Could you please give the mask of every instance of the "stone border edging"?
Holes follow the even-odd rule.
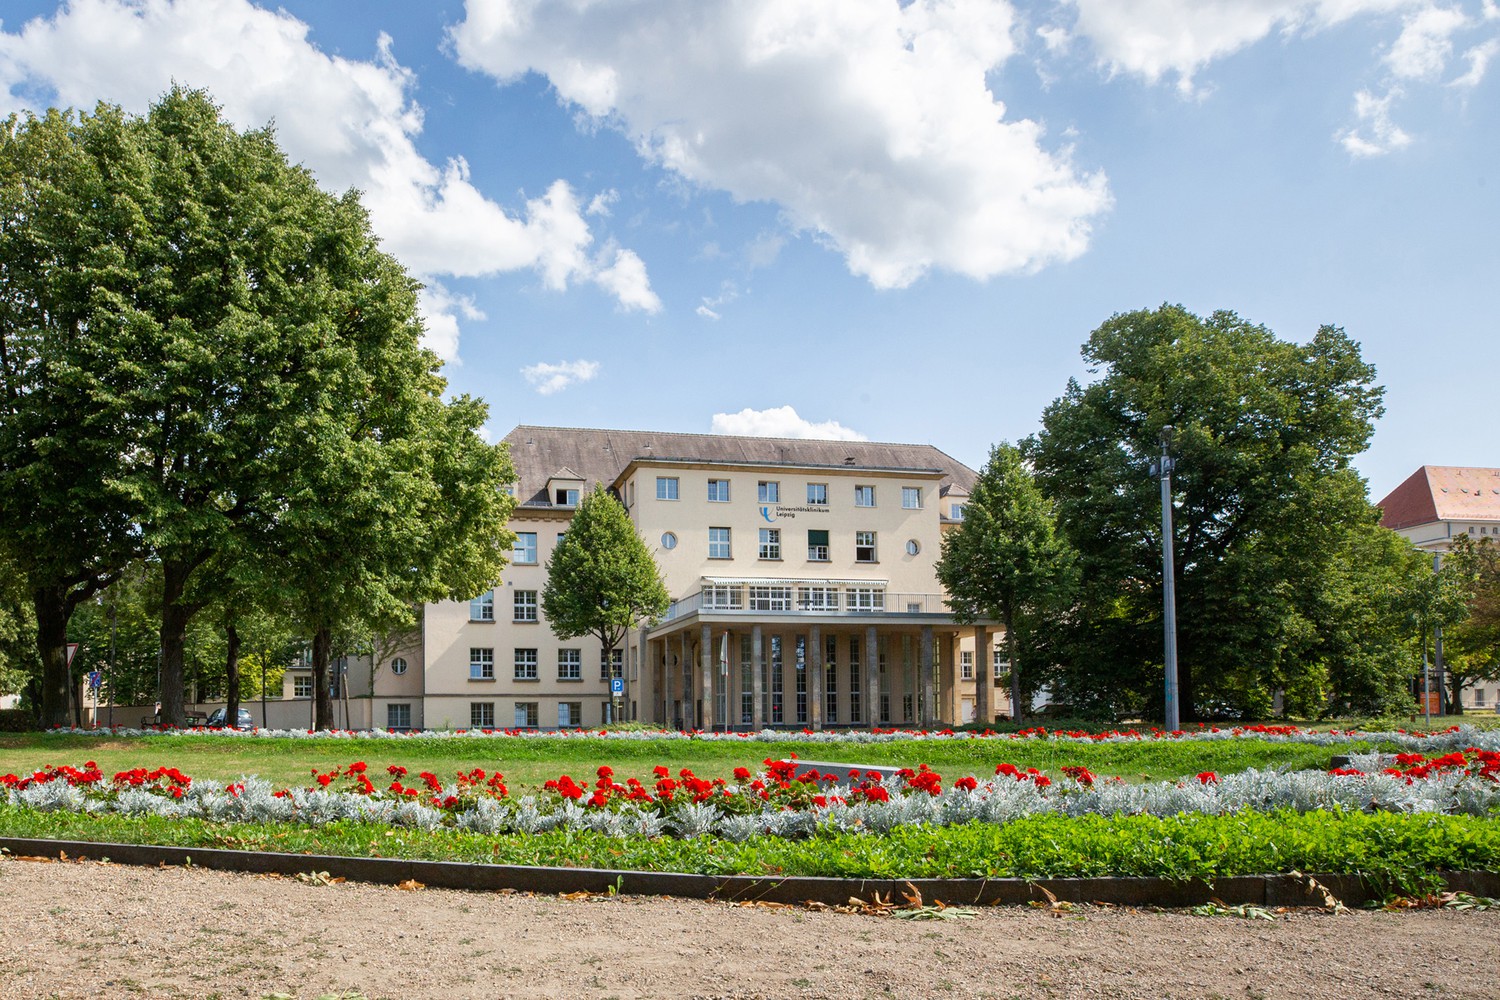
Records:
[[[0,837],[0,846],[17,855],[50,857],[57,854],[143,866],[188,865],[215,870],[288,875],[320,871],[352,881],[394,885],[413,879],[429,887],[484,891],[511,890],[555,894],[582,892],[673,896],[698,899],[844,905],[852,898],[869,901],[876,893],[899,904],[909,884],[927,901],[941,900],[948,905],[1017,905],[1054,898],[1065,902],[1179,908],[1201,905],[1215,899],[1227,905],[1286,906],[1325,906],[1325,899],[1305,878],[1288,875],[1232,876],[1209,882],[1136,877],[1028,879],[855,879],[808,877],[723,876],[598,869],[525,866],[262,852],[221,849]],[[1361,875],[1319,874],[1311,876],[1346,905],[1357,906],[1382,897]],[[1500,871],[1441,872],[1448,891],[1500,897]]]

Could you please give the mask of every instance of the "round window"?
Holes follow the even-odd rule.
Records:
[[[664,533],[661,538],[661,543],[664,549],[670,550],[676,547],[678,540],[676,535],[669,531]]]
[[[391,670],[394,675],[402,675],[406,672],[408,664],[404,658],[397,657],[391,661]]]
[[[908,554],[913,556],[919,554],[921,549],[920,543],[917,540],[913,539],[907,542],[905,547]]]

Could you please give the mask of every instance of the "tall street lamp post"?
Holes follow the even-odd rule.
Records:
[[[1160,434],[1162,449],[1161,458],[1151,466],[1151,475],[1160,478],[1163,562],[1164,641],[1165,667],[1165,729],[1174,731],[1180,728],[1180,719],[1175,606],[1175,579],[1171,490],[1171,476],[1176,464],[1170,453],[1171,440],[1174,430],[1173,425],[1165,425]]]

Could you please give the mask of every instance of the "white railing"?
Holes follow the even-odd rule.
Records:
[[[907,594],[875,589],[847,588],[831,591],[823,586],[815,597],[805,596],[798,587],[784,588],[788,594],[752,599],[745,587],[712,589],[707,603],[701,590],[672,602],[664,619],[668,621],[696,613],[717,615],[748,616],[795,614],[834,616],[950,614],[943,594]]]

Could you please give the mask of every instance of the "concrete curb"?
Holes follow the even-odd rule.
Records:
[[[802,877],[719,876],[598,869],[519,866],[299,854],[38,839],[0,838],[0,846],[15,855],[96,859],[141,866],[190,865],[214,870],[291,875],[320,871],[352,881],[394,885],[411,879],[432,887],[482,891],[511,890],[552,894],[582,892],[675,896],[684,898],[842,905],[854,898],[869,902],[876,893],[900,905],[909,883],[928,902],[939,900],[951,905],[1016,905],[1047,900],[1127,906],[1190,907],[1216,899],[1226,905],[1287,906],[1324,906],[1325,898],[1303,877],[1284,875],[1241,876],[1182,882],[1159,878],[963,879],[853,879]],[[1356,906],[1382,898],[1377,888],[1358,875],[1319,874],[1311,876],[1345,905]],[[1500,871],[1440,872],[1447,890],[1500,898]]]

